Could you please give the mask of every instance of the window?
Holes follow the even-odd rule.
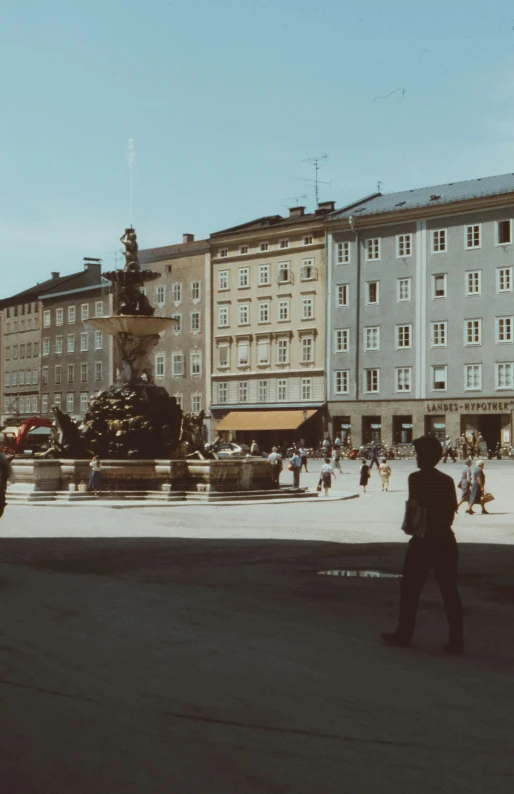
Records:
[[[250,361],[249,360],[249,342],[240,342],[238,345],[238,367],[244,367],[249,366]]]
[[[183,293],[183,286],[181,282],[175,282],[172,286],[172,299],[175,304],[179,304],[182,303]]]
[[[281,364],[283,365],[289,362],[289,339],[280,339],[280,337],[277,341],[277,364]]]
[[[432,366],[432,390],[437,391],[445,391],[447,388],[447,368],[446,364],[441,366]]]
[[[305,246],[314,244],[313,243],[313,237],[311,236],[305,236],[304,239],[304,243],[303,243]]]
[[[259,285],[261,286],[265,285],[269,285],[271,280],[270,277],[270,264],[264,264],[259,266]]]
[[[218,327],[229,327],[229,306],[218,306]]]
[[[514,385],[514,379],[513,377],[514,365],[511,361],[507,363],[496,363],[496,389],[513,389]]]
[[[199,332],[200,330],[200,312],[198,311],[196,312],[192,312],[191,315],[191,331],[195,332]]]
[[[238,384],[238,400],[240,403],[244,403],[248,402],[248,381],[240,381]]]
[[[496,332],[497,343],[512,343],[513,339],[513,317],[501,317],[497,319],[497,334]]]
[[[229,367],[229,353],[230,349],[228,344],[219,344],[218,347],[218,367],[225,368]]]
[[[229,270],[219,271],[218,278],[218,287],[220,291],[224,291],[229,289]]]
[[[178,352],[174,352],[172,355],[172,377],[180,377],[184,376],[185,372],[185,359],[183,353]]]
[[[165,373],[165,357],[164,353],[158,353],[155,357],[155,371],[156,377],[164,378]]]
[[[258,402],[267,402],[268,398],[268,380],[258,380]]]
[[[301,363],[308,363],[313,362],[314,358],[314,338],[311,336],[303,336],[301,340]]]
[[[480,247],[480,231],[481,229],[480,224],[473,224],[465,227],[465,248],[468,249],[476,248]]]
[[[497,268],[497,292],[512,292],[512,267],[505,268]]]
[[[227,403],[228,399],[228,382],[219,382],[218,385],[218,403]]]
[[[60,408],[61,408],[61,394],[54,394],[53,403],[55,407]]]
[[[441,230],[436,230],[432,231],[432,253],[437,253],[446,252],[447,248],[447,232],[445,228]]]
[[[69,306],[68,309],[68,323],[70,324],[74,324],[76,320],[76,307],[74,306]]]
[[[479,295],[481,291],[481,271],[467,271],[466,274],[466,295],[469,296],[475,295]]]
[[[39,342],[34,342],[33,345],[33,357],[38,357],[39,355]]]
[[[63,324],[63,316],[64,312],[62,308],[58,308],[57,310],[56,308],[56,325],[58,326],[62,326]]]
[[[497,223],[497,241],[498,245],[504,245],[512,243],[512,220],[504,220]]]
[[[246,288],[250,286],[250,271],[248,267],[238,269],[238,288]]]
[[[88,351],[88,342],[89,336],[87,331],[85,332],[81,332],[80,339],[81,337],[81,352],[85,352]]]
[[[335,352],[349,352],[349,345],[350,329],[337,329],[335,333]]]
[[[349,394],[349,370],[343,370],[341,371],[335,371],[335,394]]]
[[[200,351],[192,351],[191,354],[191,373],[192,377],[201,375],[202,365],[202,355]]]
[[[17,386],[17,372],[13,372],[12,375],[11,385],[14,387]]]
[[[397,235],[397,258],[403,258],[410,257],[412,253],[412,235],[410,234]]]
[[[247,303],[241,303],[238,307],[238,325],[246,325],[250,323],[249,317],[250,305]]]
[[[19,384],[20,386],[25,385],[25,371],[23,370],[22,369],[19,373]]]
[[[220,248],[218,255],[220,258],[224,258],[228,256],[228,249],[226,248],[222,248],[221,250]]]
[[[89,401],[87,393],[81,393],[80,396],[80,412],[81,414],[85,414],[88,410]]]
[[[99,350],[103,349],[103,333],[100,331],[95,331],[95,350]]]
[[[67,367],[67,382],[69,383],[73,383],[74,381],[74,364],[69,364]]]
[[[95,381],[100,383],[103,379],[103,363],[101,362],[96,362],[95,365]]]
[[[403,278],[401,279],[397,279],[397,298],[398,302],[409,301],[411,300],[411,278]]]
[[[380,372],[379,369],[366,369],[364,372],[364,391],[368,393],[379,392],[379,376]]]
[[[283,379],[279,379],[277,382],[277,401],[287,401],[287,380]]]
[[[180,334],[182,331],[182,314],[176,313],[172,315],[176,322],[172,330],[174,334]]]
[[[6,346],[5,349],[5,358],[6,360],[10,360],[10,346]]]
[[[47,366],[42,368],[42,382],[43,386],[48,384],[49,376],[49,370]]]
[[[81,383],[87,383],[88,381],[88,364],[86,363],[82,363],[81,366],[81,375],[80,377]]]
[[[67,409],[68,413],[73,412],[74,410],[74,405],[75,401],[74,397],[75,397],[74,393],[68,393],[67,396]]]
[[[279,283],[290,283],[290,262],[281,262],[278,266],[279,270],[278,275],[278,279]]]
[[[315,280],[315,275],[314,258],[309,258],[311,259],[306,259],[302,260],[301,276],[301,280]]]
[[[447,286],[447,274],[438,274],[433,276],[433,298],[446,298]]]
[[[301,400],[312,400],[312,378],[301,378]]]
[[[61,384],[61,365],[55,365],[54,370],[54,383],[57,384]]]
[[[350,242],[342,242],[336,244],[336,265],[348,264],[350,261]]]
[[[43,414],[49,413],[48,412],[48,394],[43,394],[41,398],[41,410]]]
[[[445,321],[443,322],[439,322],[431,323],[432,338],[431,341],[432,347],[446,347],[447,343],[447,322]]]
[[[33,413],[37,413],[38,411],[38,397],[34,395],[31,399],[31,412]]]
[[[476,390],[481,390],[482,386],[482,365],[480,364],[465,365],[465,391]]]
[[[259,301],[259,323],[266,323],[270,322],[270,301]]]
[[[31,358],[32,356],[32,343],[27,343],[26,346],[26,356],[27,358]]]
[[[18,403],[19,411],[21,414],[25,413],[25,399],[24,397],[20,397],[18,400]]]
[[[290,303],[289,299],[278,300],[278,321],[289,321],[290,317]]]
[[[314,299],[310,297],[308,298],[302,298],[302,320],[309,320],[314,318]]]
[[[19,355],[20,359],[25,358],[25,344],[20,344],[19,349]]]
[[[248,245],[244,245],[240,247],[240,253],[244,255],[244,254],[248,254],[249,250],[249,249]]]
[[[69,352],[73,353],[75,350],[75,335],[73,334],[68,334],[67,339],[67,352]]]
[[[46,309],[43,313],[43,327],[46,328],[50,327],[51,323],[51,311]]]
[[[8,372],[6,372],[5,375],[5,385],[6,387],[10,387],[11,383],[11,374]]]
[[[380,242],[379,238],[373,238],[365,241],[366,253],[366,257],[367,261],[371,261],[380,259]]]
[[[18,345],[13,345],[13,359],[17,359],[18,357]]]
[[[156,303],[159,305],[163,305],[165,302],[165,289],[164,285],[158,285],[160,286],[156,287],[155,296]]]
[[[380,348],[380,327],[368,327],[364,329],[365,333],[365,351],[378,351]]]
[[[269,249],[269,244],[268,242],[264,242],[259,245],[259,250],[262,252],[268,251]]]
[[[99,301],[95,302],[95,316],[98,317],[102,317],[104,313],[103,308],[103,301]]]
[[[56,338],[55,353],[59,355],[62,354],[63,350],[63,337],[61,336],[57,336]]]
[[[170,264],[166,264],[165,267],[165,272],[168,274],[172,273],[172,265]]]
[[[25,374],[26,381],[25,379],[26,385],[30,385],[31,383],[31,372],[30,370],[26,370],[26,376]]]
[[[397,333],[397,349],[410,349],[412,344],[412,325],[399,325],[396,327]]]
[[[469,320],[465,321],[465,345],[481,345],[481,322],[480,318],[475,320]]]
[[[257,346],[258,350],[258,365],[263,366],[269,365],[270,361],[270,343],[268,339],[260,339]]]
[[[289,240],[287,239],[283,239],[279,240],[279,248],[281,249],[285,249],[289,248]]]
[[[410,367],[403,367],[401,368],[396,368],[396,392],[411,392],[412,371]]]
[[[89,317],[89,304],[82,304],[81,307],[81,318],[83,321],[88,319]]]
[[[199,301],[201,297],[201,283],[199,280],[191,281],[191,301],[195,302]]]
[[[367,293],[366,295],[368,304],[379,304],[379,281],[374,281],[372,282],[367,282]]]
[[[349,289],[349,285],[347,284],[337,285],[336,294],[336,305],[339,307],[348,307]]]

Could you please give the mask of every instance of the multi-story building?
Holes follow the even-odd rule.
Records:
[[[265,217],[211,235],[212,289],[212,392],[210,404],[214,431],[247,443],[254,438],[267,450],[273,443],[287,443],[302,436],[311,446],[319,442],[325,433],[321,409],[325,402],[325,216],[334,209],[334,202],[323,202],[313,214],[306,214],[303,207],[291,208],[289,217],[273,216]]]
[[[41,371],[40,410],[42,417],[51,414],[51,408],[55,405],[75,419],[83,417],[88,408],[90,397],[111,385],[113,381],[113,357],[112,338],[88,326],[87,319],[111,313],[109,283],[102,280],[100,262],[85,261],[84,271],[72,275],[50,287],[40,294],[41,310]]]
[[[198,413],[207,406],[207,375],[209,371],[208,342],[210,327],[209,294],[210,284],[209,269],[210,263],[208,240],[194,240],[194,234],[184,234],[183,243],[139,251],[139,260],[142,267],[149,268],[162,274],[160,279],[148,283],[145,289],[151,304],[155,307],[156,315],[175,316],[178,321],[175,326],[165,331],[161,342],[155,354],[154,376],[157,384],[164,386],[177,401],[184,411]]]
[[[332,435],[351,432],[353,445],[379,438],[386,444],[411,441],[412,436],[430,432],[442,439],[448,434],[453,440],[462,432],[482,433],[490,447],[511,441],[514,400],[514,308],[513,293],[514,243],[513,239],[514,175],[510,174],[383,195],[376,194],[330,215],[327,221],[328,274],[327,311],[329,328],[326,353],[328,404]]]

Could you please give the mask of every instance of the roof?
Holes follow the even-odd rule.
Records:
[[[235,430],[292,430],[296,429],[315,414],[317,410],[281,410],[273,411],[268,410],[266,411],[246,411],[240,412],[236,411],[228,413],[216,426],[216,431]]]
[[[140,263],[144,264],[161,261],[172,258],[176,258],[200,254],[209,251],[209,241],[204,239],[195,241],[139,250],[138,254]]]
[[[328,211],[324,210],[320,210],[317,212],[300,215],[295,215],[284,218],[280,215],[266,216],[253,220],[243,224],[215,232],[210,235],[211,239],[220,236],[242,232],[247,232],[263,230],[270,228],[278,228],[292,226],[305,223],[311,223],[314,221],[322,221],[327,217]]]
[[[39,298],[43,299],[46,294],[59,293],[101,284],[100,269],[95,267],[89,270],[85,270],[65,276],[49,279],[12,296],[0,300],[0,309],[13,305],[30,302]]]
[[[352,216],[359,217],[426,207],[433,207],[463,201],[497,195],[514,193],[514,173],[480,178],[458,182],[444,184],[385,194],[379,193],[330,214],[327,220],[334,220],[346,218]]]

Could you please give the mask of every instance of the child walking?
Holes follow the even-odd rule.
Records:
[[[370,467],[365,459],[362,459],[362,465],[360,471],[360,484],[363,488],[363,493],[367,493],[366,492],[367,485],[371,475]]]
[[[390,466],[388,463],[386,458],[383,458],[379,467],[379,473],[381,480],[382,486],[382,490],[388,492],[389,488],[389,481],[392,471]]]

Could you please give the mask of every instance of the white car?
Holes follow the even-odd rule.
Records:
[[[218,458],[239,457],[245,457],[250,454],[250,449],[247,445],[234,443],[235,442],[229,442],[225,443],[222,443],[217,446],[216,453]]]

